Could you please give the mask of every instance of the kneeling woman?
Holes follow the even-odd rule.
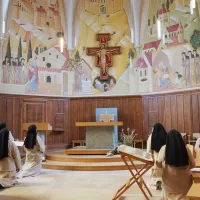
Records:
[[[0,131],[0,189],[1,189],[13,186],[17,181],[17,173],[21,168],[21,160],[19,151],[17,147],[13,142],[9,140],[9,130],[5,128]]]
[[[42,156],[45,150],[45,148],[44,144],[42,140],[38,135],[37,137],[37,127],[34,125],[30,125],[32,126],[29,126],[26,138],[25,137],[24,145],[26,153],[26,158],[25,163],[22,168],[17,177],[20,178],[31,176],[35,176],[40,174],[41,173],[42,165]]]
[[[163,181],[163,195],[162,200],[179,200],[183,199],[186,195],[192,184],[192,177],[190,172],[190,168],[195,166],[195,162],[193,156],[192,158],[191,152],[187,147],[185,144],[181,135],[178,131],[174,130],[171,130],[167,135],[167,139],[166,144],[161,149],[158,155],[158,157],[156,161],[156,165],[161,168],[163,168],[162,183]]]
[[[154,157],[154,162],[156,162],[157,157],[160,150],[162,146],[166,144],[166,141],[167,133],[165,130],[165,129],[162,124],[158,123],[156,123],[153,128],[152,134],[149,137],[147,141],[147,151],[148,153],[152,153],[153,159]],[[156,187],[157,190],[161,190],[161,182],[162,170],[157,168],[156,165],[156,163],[154,163],[154,165],[152,169],[151,180],[151,185]]]

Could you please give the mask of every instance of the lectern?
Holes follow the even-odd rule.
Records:
[[[86,127],[86,149],[113,149],[117,147],[116,141],[114,133],[114,127],[119,126],[123,126],[123,122],[76,122],[76,126],[79,126]]]

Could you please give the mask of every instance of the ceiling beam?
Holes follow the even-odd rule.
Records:
[[[74,46],[74,17],[75,9],[77,5],[78,0],[64,0],[65,11],[66,15],[65,15],[67,19],[66,18],[67,24],[67,42],[68,50],[71,51],[73,50]]]
[[[141,0],[130,0],[133,14],[134,22],[134,46],[136,49],[137,53],[140,53],[138,52],[139,50],[141,45],[140,38],[140,30],[141,14],[140,15],[141,8],[141,4],[142,6]]]
[[[0,0],[0,38],[3,39],[4,39],[5,35],[6,28],[7,14],[8,7],[9,3],[9,0]],[[4,34],[3,32],[4,30]]]

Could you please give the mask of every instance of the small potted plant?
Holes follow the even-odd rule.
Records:
[[[118,146],[122,145],[123,144],[129,146],[133,147],[131,146],[133,146],[133,141],[137,134],[133,133],[135,132],[135,129],[131,130],[129,129],[131,128],[127,128],[127,134],[124,133],[124,129],[122,129],[122,130],[119,142],[118,141]],[[118,148],[117,146],[116,148],[108,152],[106,156],[111,156],[119,154],[117,150]]]
[[[121,139],[120,137],[121,143],[121,144],[128,145],[126,146],[131,146],[132,148],[133,144],[133,141],[137,134],[135,133],[135,129],[130,130],[130,128],[127,128],[127,134],[124,133],[124,129],[122,127]]]

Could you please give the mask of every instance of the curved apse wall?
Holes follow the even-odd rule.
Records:
[[[150,5],[156,4],[150,7],[145,37],[141,49],[141,54],[136,57],[136,53],[134,47],[131,43],[129,22],[130,16],[130,12],[127,8],[127,1],[123,0],[107,1],[98,5],[88,0],[79,0],[76,8],[75,17],[75,48],[70,57],[66,47],[62,53],[60,49],[60,38],[64,32],[62,28],[61,21],[63,14],[61,7],[61,0],[29,1],[12,0],[9,7],[9,12],[13,15],[9,15],[8,22],[9,28],[3,50],[3,61],[0,67],[0,93],[32,94],[74,96],[91,95],[134,94],[150,92],[158,92],[197,87],[200,85],[200,48],[200,22],[198,6],[194,9],[194,14],[190,14],[189,0],[182,1],[176,0],[164,0],[162,5],[157,1],[151,0]],[[111,33],[111,38],[107,45],[112,46],[121,46],[122,51],[120,55],[113,55],[113,66],[108,69],[109,76],[107,81],[99,79],[100,69],[95,66],[95,56],[87,56],[87,47],[99,47],[99,43],[96,39],[97,33]],[[157,31],[156,22],[159,18],[163,26],[161,39],[157,39]]]

